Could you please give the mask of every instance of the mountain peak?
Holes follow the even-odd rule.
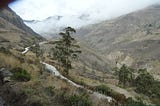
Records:
[[[51,16],[45,19],[44,21],[47,20],[53,20],[51,19],[55,20],[59,20],[64,17],[62,16],[54,15],[56,16]]]

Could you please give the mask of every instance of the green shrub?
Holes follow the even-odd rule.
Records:
[[[124,106],[148,106],[144,104],[143,101],[139,100],[140,101],[135,101],[131,98],[128,98],[125,103]]]
[[[66,103],[66,98],[68,98],[68,95],[69,91],[67,90],[65,90],[61,88],[62,89],[58,89],[56,92],[56,95],[55,96],[57,101],[63,104]]]
[[[97,91],[103,94],[110,96],[116,100],[116,101],[120,103],[124,103],[126,99],[125,95],[123,94],[122,94],[115,92],[105,85],[98,85],[100,86],[96,86],[95,89]]]
[[[55,94],[55,89],[54,91],[55,87],[49,86],[50,87],[46,87],[45,90],[46,94],[50,96],[54,96]]]
[[[66,77],[77,84],[81,85],[82,86],[87,87],[87,84],[82,80],[77,80],[77,79],[72,77],[68,75],[63,75]]]
[[[19,81],[29,81],[31,79],[31,75],[25,70],[19,67],[12,69],[13,74],[12,79]]]
[[[10,50],[4,47],[0,47],[0,52],[7,54],[11,54],[11,52],[9,51]]]
[[[88,95],[84,94],[80,95],[72,95],[68,97],[67,102],[67,106],[91,106],[91,101],[89,99]]]
[[[116,100],[118,102],[123,104],[126,100],[126,98],[124,94],[121,94],[113,91],[113,93],[112,91],[110,96]]]
[[[145,94],[146,95],[153,98],[160,98],[160,88],[159,90],[160,86],[160,82],[155,80],[154,79],[152,75],[151,76],[148,72],[144,72],[139,75],[137,77],[135,81],[136,83],[136,92]]]
[[[61,88],[61,89],[57,91],[55,96],[57,101],[61,103],[62,105],[67,106],[92,106],[92,103],[87,92],[83,91],[83,93],[78,94],[74,94],[70,95],[68,89],[69,88]]]
[[[103,94],[109,95],[110,97],[112,90],[110,88],[105,85],[98,85],[100,86],[96,86],[95,89],[97,91]]]
[[[152,87],[150,88],[152,92],[152,95],[151,93],[150,97],[155,98],[160,98],[160,81],[154,81]]]
[[[32,88],[25,88],[24,90],[23,88],[23,93],[26,95],[31,95],[35,93],[35,90]]]

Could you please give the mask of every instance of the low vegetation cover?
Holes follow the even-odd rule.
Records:
[[[145,70],[141,72],[140,73],[136,78],[135,81],[136,90],[138,93],[142,93],[150,97],[155,98],[160,98],[160,82],[155,80],[152,75],[151,75],[147,72]]]
[[[105,85],[98,85],[100,86],[96,86],[95,89],[97,91],[103,94],[110,95],[111,95],[112,90],[108,87]]]
[[[139,100],[137,101],[135,101],[131,98],[127,98],[126,103],[125,101],[124,106],[148,106],[142,102],[144,101]]]
[[[48,96],[54,96],[55,94],[55,89],[54,91],[55,88],[51,86],[48,87],[47,88],[46,86],[45,91]]]
[[[11,51],[10,53],[9,49],[7,49],[4,47],[0,47],[0,52],[7,54],[11,54]]]
[[[70,95],[67,100],[67,105],[70,106],[91,106],[91,102],[88,96],[89,95],[84,94],[78,95],[73,94],[75,95]]]
[[[122,103],[123,104],[124,103],[126,99],[125,95],[118,93],[114,91],[105,85],[98,85],[100,86],[96,86],[95,89],[97,91],[103,94],[110,96],[115,99],[118,103]]]
[[[59,90],[57,90],[56,95],[55,95],[57,100],[63,104],[65,106],[92,106],[93,105],[90,96],[89,98],[89,94],[86,92],[72,93],[74,92],[70,93],[69,94],[69,89],[67,88],[63,88]]]
[[[123,87],[135,87],[135,91],[138,93],[141,93],[153,99],[153,98],[156,99],[160,100],[159,97],[160,99],[160,81],[155,80],[152,75],[148,72],[147,71],[146,69],[138,69],[138,70],[130,68],[125,65],[123,65],[120,69],[116,68],[114,68],[115,71],[117,76],[118,76],[120,86],[121,85],[123,85]]]
[[[138,100],[136,101],[131,98],[126,98],[125,95],[118,93],[114,91],[105,85],[98,85],[100,86],[96,86],[95,89],[97,91],[106,95],[110,96],[116,100],[115,102],[118,102],[114,104],[120,105],[121,104],[122,105],[123,103],[123,106],[148,106],[142,102],[144,101]]]
[[[19,81],[29,81],[31,78],[31,76],[26,70],[19,67],[12,69],[12,73],[13,73],[12,79]]]

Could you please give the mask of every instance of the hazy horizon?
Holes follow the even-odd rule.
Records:
[[[47,2],[43,0],[18,0],[18,1],[9,5],[10,8],[12,9],[25,20],[42,20],[48,17],[57,15],[62,16],[69,16],[76,15],[89,14],[90,15],[90,19],[99,20],[109,19],[115,17],[129,13],[146,7],[155,4],[160,3],[160,0],[136,0],[132,1],[128,0],[111,0],[113,1],[107,0],[64,0],[57,0],[59,1],[53,0],[47,0]]]

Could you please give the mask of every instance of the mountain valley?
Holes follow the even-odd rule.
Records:
[[[109,20],[102,21],[95,24],[90,24],[94,21],[89,19],[90,15],[86,14],[79,16],[72,16],[68,17],[58,16],[50,17],[42,21],[30,20],[32,21],[24,20],[24,21],[13,11],[8,7],[0,10],[0,106],[153,106],[159,106],[160,102],[160,93],[159,89],[160,85],[160,14],[160,5],[153,5],[146,8]],[[70,27],[67,26],[71,19],[78,22],[71,27],[75,27],[76,31]],[[70,59],[71,54],[67,54],[69,50],[73,53],[73,56],[78,57],[66,62],[65,58]],[[63,44],[65,40],[64,39],[71,36],[71,37],[66,44]],[[73,50],[66,46],[70,42],[74,49]],[[76,47],[80,49],[80,51],[73,51]],[[71,63],[69,67],[63,63]],[[66,71],[66,67],[69,69],[67,75]],[[74,34],[69,31],[77,32]],[[62,50],[64,54],[60,51],[55,50]],[[61,56],[56,60],[57,56]],[[67,23],[64,22],[68,19]]]

